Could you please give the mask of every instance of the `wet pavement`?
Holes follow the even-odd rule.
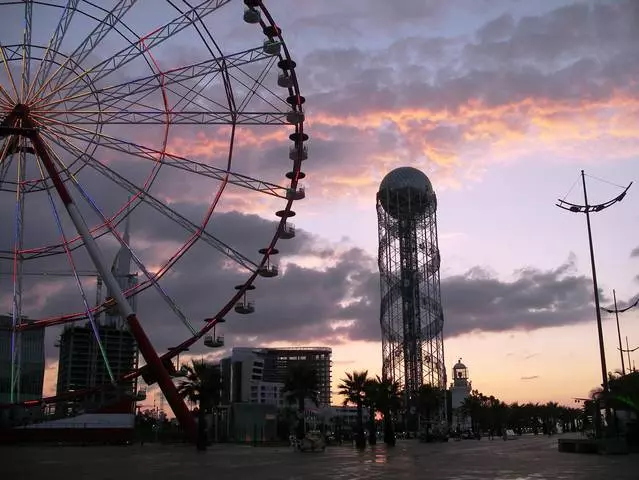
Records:
[[[557,436],[551,438],[530,436],[508,441],[483,439],[439,444],[422,444],[412,440],[399,441],[397,447],[389,449],[381,445],[360,452],[349,446],[329,447],[325,452],[301,453],[282,447],[260,447],[225,445],[214,445],[205,452],[198,452],[191,446],[146,444],[126,447],[0,447],[1,478],[60,480],[64,479],[119,480],[167,479],[300,480],[328,479],[335,480],[376,479],[493,480],[558,480],[568,479],[591,480],[597,479],[638,480],[639,455],[611,456],[559,453],[557,449]]]

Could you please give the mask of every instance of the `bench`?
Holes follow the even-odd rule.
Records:
[[[585,439],[566,438],[562,439],[558,439],[558,452],[581,453],[593,453],[595,454],[599,452],[599,446],[597,441],[593,439]]]

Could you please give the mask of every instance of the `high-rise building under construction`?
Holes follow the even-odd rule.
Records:
[[[95,318],[96,330],[89,321],[84,325],[71,325],[65,327],[56,344],[59,349],[59,358],[57,382],[57,394],[104,385],[138,367],[138,348],[135,340],[116,308],[110,308]],[[124,292],[135,285],[137,276],[131,273],[131,252],[124,245],[117,253],[111,269]],[[120,383],[116,391],[108,390],[84,397],[81,403],[83,409],[100,407],[116,400],[123,394],[134,394],[136,390],[135,379],[124,383]],[[128,246],[130,240],[128,218],[123,239]],[[132,296],[128,299],[134,311],[136,297]],[[98,292],[101,292],[101,280],[98,276]],[[111,297],[111,292],[106,291],[107,298]],[[102,302],[102,298],[98,298],[98,303]]]

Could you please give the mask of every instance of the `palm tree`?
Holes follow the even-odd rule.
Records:
[[[289,403],[297,404],[298,424],[297,422],[296,436],[299,440],[303,439],[305,435],[305,400],[310,399],[318,406],[318,384],[319,384],[317,372],[310,363],[304,362],[295,362],[288,368],[283,389],[286,398]]]
[[[368,428],[368,437],[370,445],[375,445],[377,440],[376,431],[377,430],[376,425],[375,418],[380,402],[380,386],[377,379],[368,379],[365,384],[364,389],[364,405],[369,409]]]
[[[342,379],[340,384],[338,393],[345,397],[344,405],[353,404],[357,406],[356,445],[359,448],[365,448],[366,444],[366,440],[364,436],[363,421],[363,408],[366,384],[368,379],[368,370],[359,372],[355,371],[351,373],[346,372],[346,378]]]
[[[556,427],[560,414],[560,407],[558,403],[550,401],[546,403],[546,405],[542,407],[545,411],[544,426],[544,433],[551,435],[556,432]]]
[[[179,384],[177,388],[180,395],[192,402],[198,404],[198,423],[197,446],[198,450],[205,450],[207,445],[206,424],[206,413],[218,406],[220,401],[221,381],[221,374],[219,366],[202,360],[192,360],[191,365],[184,365],[182,375],[184,379]]]
[[[505,403],[493,396],[489,396],[488,400],[489,418],[490,416],[489,428],[493,435],[501,436],[503,426],[506,421],[508,407]]]
[[[401,408],[401,396],[399,382],[394,382],[387,378],[381,379],[378,375],[376,379],[378,386],[378,410],[382,413],[384,420],[384,443],[390,446],[394,446],[396,442],[395,437],[393,417]]]

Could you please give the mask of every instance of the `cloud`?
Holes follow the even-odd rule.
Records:
[[[216,333],[226,335],[227,346],[257,345],[275,342],[337,344],[353,341],[380,341],[379,312],[379,276],[374,258],[359,248],[332,244],[304,230],[298,230],[297,238],[279,243],[280,254],[276,260],[282,268],[279,278],[259,278],[250,299],[255,301],[256,311],[253,315],[227,314],[227,322]],[[442,299],[445,315],[445,336],[449,338],[475,332],[529,331],[547,327],[574,324],[588,320],[592,314],[590,280],[574,272],[572,263],[568,263],[551,270],[525,268],[514,272],[512,280],[501,280],[479,266],[463,274],[446,277],[441,280]],[[196,328],[200,328],[202,320],[216,313],[232,296],[234,286],[243,282],[248,273],[228,263],[228,259],[203,242],[199,242],[160,280],[160,286],[176,303]],[[189,333],[155,289],[151,287],[137,297],[137,309],[142,323],[156,347],[161,351],[188,337]],[[81,299],[72,279],[48,278],[25,286],[25,298],[40,299],[29,304],[29,314],[34,318],[82,309]],[[228,212],[217,215],[214,231],[241,252],[258,252],[275,223],[257,216]],[[139,222],[133,232],[134,238],[153,238],[152,244],[138,241],[141,256],[148,258],[166,255],[159,246],[176,242],[174,230],[154,227],[152,221]],[[190,350],[192,355],[204,354],[207,350],[199,344]],[[94,290],[87,278],[85,283],[90,299]],[[57,354],[53,349],[49,349],[49,359]],[[53,342],[52,329],[47,339]]]
[[[375,189],[378,173],[407,160],[436,176],[438,184],[454,184],[453,179],[465,176],[473,177],[482,164],[515,159],[535,151],[538,155],[580,160],[596,151],[607,158],[633,158],[639,150],[639,136],[629,128],[639,117],[638,85],[639,63],[631,12],[633,2],[617,2],[593,6],[579,2],[548,11],[516,17],[511,13],[498,16],[477,29],[474,35],[446,36],[408,33],[389,42],[383,35],[374,45],[341,47],[331,45],[310,52],[300,62],[300,75],[309,100],[309,133],[330,141],[330,145],[315,146],[311,139],[311,157],[322,162],[314,167],[327,174],[314,181],[333,196]],[[620,148],[606,152],[606,141],[614,141]],[[346,164],[340,160],[346,156],[354,160]]]
[[[522,375],[521,380],[526,381],[535,380],[541,378],[539,375],[534,375],[530,376],[523,376]]]
[[[588,319],[592,311],[590,286],[592,282],[588,278],[571,272],[572,264],[566,264],[549,271],[527,268],[516,272],[514,280],[509,282],[503,281],[491,276],[478,276],[472,270],[464,275],[451,276],[442,280],[442,296],[445,313],[445,331],[447,336],[455,336],[474,331],[484,331],[533,330],[546,327],[578,323]]]
[[[639,257],[639,246],[638,246],[631,251],[630,256],[632,258]]]

